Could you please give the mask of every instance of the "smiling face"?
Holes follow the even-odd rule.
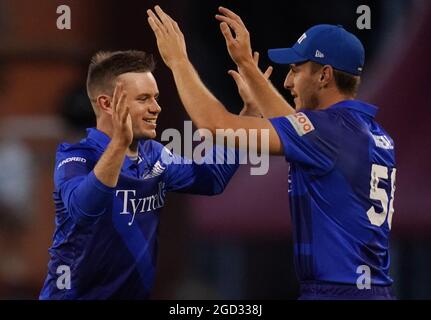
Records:
[[[156,137],[157,118],[161,110],[161,108],[158,103],[159,92],[155,78],[151,72],[144,72],[140,73],[136,72],[128,72],[117,77],[117,80],[122,82],[123,88],[127,93],[127,102],[129,106],[130,114],[132,121],[134,140],[146,139],[152,139]]]
[[[296,111],[300,111],[302,109],[314,109],[318,108],[319,104],[318,93],[320,86],[319,81],[320,73],[313,70],[311,62],[307,62],[300,64],[294,64],[290,65],[291,69],[287,75],[284,84],[284,88],[290,91],[294,99]]]

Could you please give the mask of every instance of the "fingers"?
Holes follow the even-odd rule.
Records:
[[[174,30],[172,23],[173,20],[162,10],[160,6],[156,5],[158,6],[155,6],[155,10],[160,19],[168,32],[173,32]]]
[[[221,15],[215,15],[216,19],[222,22],[224,22],[226,23],[232,28],[236,35],[236,37],[242,37],[243,35],[247,35],[248,32],[246,28],[245,30],[245,27],[241,25],[236,21],[228,17]]]
[[[173,30],[184,39],[184,36],[178,25],[179,24],[168,15],[167,16],[171,22],[172,26],[173,26]]]
[[[148,17],[148,21],[150,25],[154,32],[158,32],[161,33],[165,32],[166,33],[167,31],[165,27],[157,15],[150,9],[147,10]]]
[[[256,65],[258,65],[259,59],[259,52],[255,51],[253,54],[253,59]]]
[[[223,35],[228,45],[235,41],[235,40],[232,34],[231,30],[228,25],[227,23],[223,22],[220,24],[220,28]]]
[[[129,108],[127,102],[126,104],[127,98],[127,93],[124,91],[122,91],[120,98],[118,102],[117,112],[118,118],[121,123],[125,123],[127,119],[127,117],[129,113]]]
[[[273,71],[273,67],[271,66],[269,66],[263,74],[266,79],[269,79]],[[259,52],[255,51],[253,54],[253,59],[256,65],[257,67],[258,65],[260,55]]]
[[[123,85],[121,82],[117,82],[117,83],[114,90],[112,101],[112,108],[114,117],[116,117],[121,121],[123,121],[124,116],[125,112],[127,112],[126,117],[128,113],[128,107],[126,103],[127,96],[127,92],[123,89]]]
[[[243,26],[245,29],[245,25],[239,16],[232,11],[224,7],[219,7],[219,12],[223,14],[224,16],[228,17],[233,20],[234,20],[239,24]]]
[[[264,73],[264,77],[267,79],[269,79],[270,75],[271,76],[273,69],[273,67],[271,66],[269,66]]]
[[[155,21],[154,18],[150,17],[147,18],[149,19],[147,19],[150,26],[156,36],[156,38],[160,38],[162,35],[162,31]]]
[[[120,97],[123,90],[122,89],[122,84],[121,82],[117,82],[113,93],[112,100],[111,100],[113,112],[116,112],[118,102]]]
[[[241,87],[244,83],[244,82],[241,76],[238,72],[233,70],[229,70],[228,73],[228,74],[232,76],[232,77],[236,83],[238,87]]]
[[[147,10],[148,18],[148,22],[154,33],[159,37],[164,34],[169,33],[175,33],[179,35],[183,38],[184,37],[176,21],[174,20],[158,6],[154,6],[155,13],[150,9]]]

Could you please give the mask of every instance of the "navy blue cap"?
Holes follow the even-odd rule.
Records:
[[[341,25],[335,26],[336,25],[320,24],[312,27],[301,36],[292,48],[281,48],[268,50],[268,57],[274,62],[280,64],[296,64],[308,61],[312,61],[324,65],[329,65],[338,70],[355,75],[360,75],[363,69],[365,58],[364,48],[360,40],[354,35],[344,29]]]

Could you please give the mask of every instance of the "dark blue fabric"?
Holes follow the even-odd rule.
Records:
[[[300,295],[299,300],[394,300],[396,299],[390,286],[372,286],[368,289],[360,289],[356,286],[324,283],[303,283],[300,287]]]
[[[165,204],[167,192],[174,191],[208,195],[220,194],[238,167],[238,164],[203,164],[199,165],[169,153],[162,145],[152,140],[141,141],[139,145],[139,162],[126,158],[122,167],[118,183],[114,189],[101,184],[92,170],[110,142],[109,137],[96,129],[89,129],[87,138],[75,145],[65,144],[60,145],[57,152],[54,176],[55,188],[53,196],[56,209],[55,221],[56,225],[52,245],[49,251],[51,257],[48,266],[48,274],[39,299],[145,299],[149,297],[154,282],[157,257],[160,210]],[[70,288],[60,287],[64,268],[70,269]],[[234,154],[234,159],[239,155],[235,151],[223,149],[221,153],[225,158],[230,151]],[[163,161],[166,155],[179,161],[167,164]]]
[[[275,118],[270,120],[283,143],[286,160],[290,162],[289,183],[289,193],[293,230],[295,264],[298,276],[301,281],[323,281],[354,285],[362,274],[360,270],[364,266],[369,268],[372,285],[389,285],[393,282],[389,275],[389,234],[393,200],[395,172],[395,158],[393,141],[383,128],[374,121],[377,107],[355,100],[341,102],[325,110],[311,111],[307,110],[292,116]]]

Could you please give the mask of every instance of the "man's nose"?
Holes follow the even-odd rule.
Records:
[[[150,109],[148,110],[152,113],[157,114],[161,112],[161,108],[156,99],[153,104],[152,102]]]
[[[284,83],[284,88],[288,90],[292,88],[293,86],[293,76],[291,71],[289,71],[289,72],[286,76]]]

